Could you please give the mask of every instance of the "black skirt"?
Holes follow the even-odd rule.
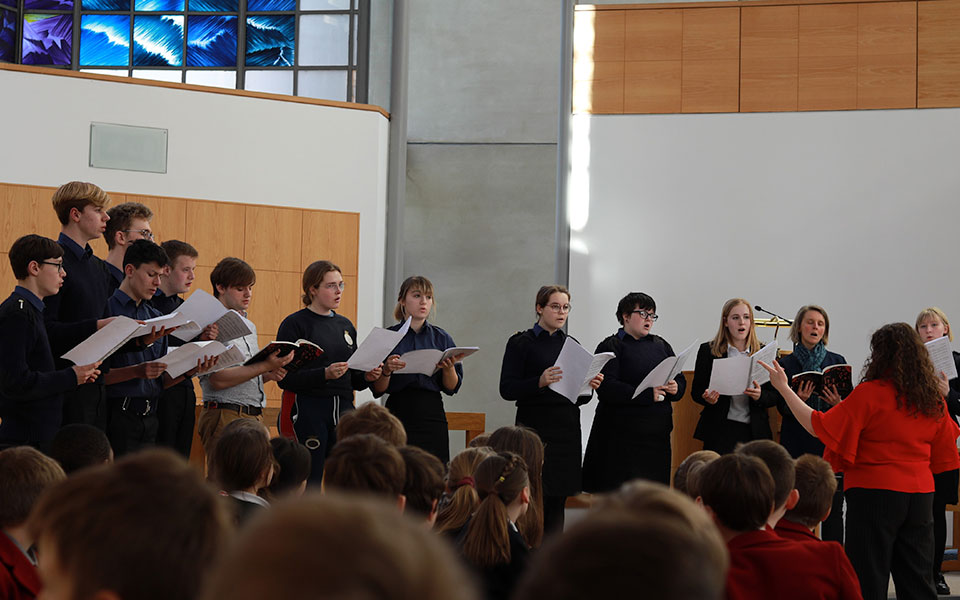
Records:
[[[440,392],[415,388],[408,388],[390,394],[385,404],[386,408],[400,420],[406,431],[408,445],[415,446],[433,454],[445,464],[449,461],[449,443],[448,426]]]

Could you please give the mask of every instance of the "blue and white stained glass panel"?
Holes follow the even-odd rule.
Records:
[[[339,101],[346,101],[347,81],[347,70],[301,70],[298,75],[298,81],[297,96]]]
[[[129,66],[130,34],[130,17],[121,15],[88,15],[81,16],[80,49],[80,64],[84,66]]]
[[[182,66],[183,60],[184,17],[181,15],[139,16],[134,17],[134,46],[133,61],[135,66]]]
[[[231,89],[236,89],[237,81],[237,71],[226,71],[208,70],[190,70],[186,71],[186,83],[200,85]]]
[[[260,67],[288,67],[293,66],[294,62],[295,25],[294,16],[255,16],[247,18],[246,29],[246,65]]]
[[[301,0],[300,5],[300,9],[304,11],[311,10],[349,10],[351,7],[351,0]]]
[[[0,9],[0,61],[7,62],[14,62],[17,37],[16,23],[17,17],[14,11],[4,9]]]
[[[129,11],[131,7],[131,0],[81,0],[81,8],[85,11],[89,10],[94,11]]]
[[[238,42],[237,35],[237,16],[194,16],[188,16],[187,61],[188,66],[230,67],[236,66]]]
[[[289,95],[293,95],[293,71],[289,70],[247,70],[245,73],[245,90]]]
[[[188,7],[190,11],[201,12],[237,12],[238,8],[239,0],[188,0]]]
[[[247,7],[247,12],[264,11],[293,11],[296,7],[296,0],[248,0]]]
[[[309,66],[344,66],[348,65],[349,35],[349,15],[314,14],[300,16],[299,38],[300,42],[299,64]]]
[[[73,15],[24,14],[21,64],[34,65],[71,65],[72,53]]]
[[[185,0],[134,0],[134,6],[136,11],[153,12],[173,12],[184,11],[185,5]]]
[[[24,10],[74,10],[74,0],[24,0]],[[11,5],[16,5],[16,0],[0,0],[0,3]]]

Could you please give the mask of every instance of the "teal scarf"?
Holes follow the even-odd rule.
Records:
[[[812,350],[808,350],[802,343],[794,345],[793,354],[798,359],[802,372],[811,371],[822,372],[821,365],[826,355],[827,349],[822,341],[816,344]]]

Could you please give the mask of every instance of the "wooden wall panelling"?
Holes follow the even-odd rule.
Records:
[[[17,281],[14,277],[7,252],[2,252],[0,255],[0,287],[0,294],[3,294],[1,301],[6,298],[9,293],[17,285]]]
[[[186,210],[187,200],[176,198],[167,198],[155,196],[133,195],[127,194],[126,202],[138,202],[147,206],[155,213],[151,221],[151,228],[154,233],[154,240],[158,243],[170,240],[180,240],[193,244],[190,240],[186,239]]]
[[[50,202],[51,192],[46,189],[3,184],[0,187],[0,245],[0,251],[7,252],[14,241],[23,235],[30,233],[41,233],[41,215],[45,214],[50,215],[54,214]],[[57,239],[55,234],[52,239]]]
[[[917,28],[917,2],[878,2],[874,3],[862,3],[858,5],[858,94],[857,109],[914,108],[917,104]]]
[[[737,112],[739,108],[739,38],[740,8],[699,8],[683,10],[682,69],[682,112]]]
[[[248,312],[248,316],[257,326],[258,334],[272,337],[276,336],[279,325],[284,318],[302,307],[300,300],[300,274],[263,270],[257,270],[257,280]]]
[[[301,226],[303,211],[296,209],[254,206],[246,206],[244,245],[244,258],[256,270],[264,269],[277,271],[300,272],[301,252]]]
[[[611,113],[623,113],[624,53],[624,11],[605,11],[601,13],[590,13],[578,12],[575,16],[575,34],[573,108],[574,112]]]
[[[300,261],[301,272],[311,263],[317,260],[330,260],[340,267],[344,276],[358,274],[359,214],[324,211],[304,211],[302,223],[302,253]]]
[[[774,6],[770,7],[745,7],[741,9],[740,112],[773,111],[797,111],[798,67],[798,6]]]
[[[799,5],[799,69],[798,110],[847,110],[857,108],[857,54],[858,6],[854,4],[839,4],[835,5]]]
[[[244,258],[245,205],[231,203],[189,200],[186,207],[186,240],[196,248],[199,254],[198,265],[214,267],[222,258],[229,256]]]
[[[683,14],[679,9],[665,10],[625,11],[625,59],[623,112],[628,113],[678,113],[681,108],[681,89],[683,26]]]
[[[950,107],[960,106],[960,0],[920,1],[918,8],[918,77],[917,101],[919,108]]]

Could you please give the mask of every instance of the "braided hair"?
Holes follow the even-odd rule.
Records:
[[[511,556],[507,507],[529,486],[529,482],[526,465],[522,457],[512,452],[500,452],[485,459],[478,465],[474,475],[476,490],[480,500],[480,504],[469,523],[461,548],[461,553],[469,563],[482,567],[493,566],[510,562]]]

